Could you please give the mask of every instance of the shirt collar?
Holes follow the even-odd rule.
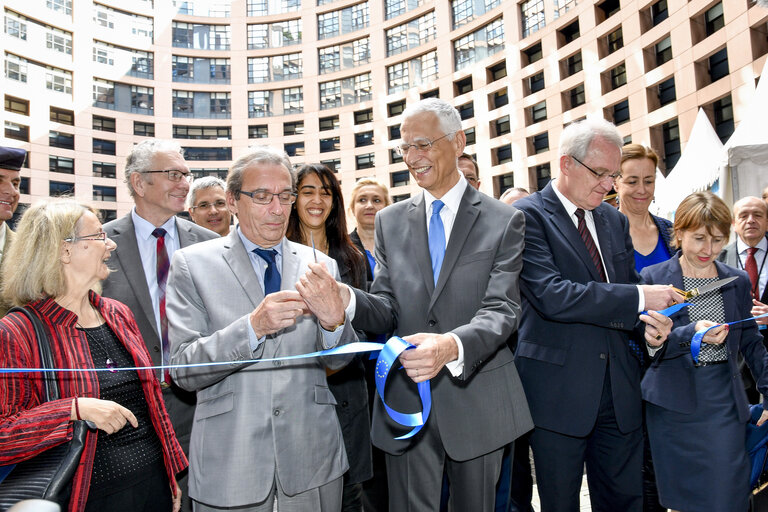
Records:
[[[740,254],[746,253],[747,250],[750,246],[743,241],[740,236],[737,236],[736,245],[737,243],[737,252]],[[762,237],[761,239],[755,247],[763,251],[768,251],[768,240],[766,240],[766,237]]]
[[[458,182],[447,192],[440,199],[451,212],[455,213],[459,210],[459,205],[463,196],[468,183],[461,172],[457,170],[459,177]],[[426,211],[428,215],[431,211],[430,208],[432,204],[437,198],[424,188],[423,188]]]
[[[250,253],[256,248],[265,249],[274,249],[280,257],[282,255],[282,247],[285,236],[281,241],[281,242],[270,248],[266,248],[254,243],[247,238],[242,232],[238,223],[236,229],[239,236],[247,252]]]
[[[557,185],[556,180],[552,187],[556,195],[561,202],[564,207],[570,218],[573,218],[578,206],[573,203],[558,189]]]
[[[135,206],[131,211],[132,220],[134,224],[135,230],[137,237],[143,240],[148,240],[152,237],[152,233],[156,228],[154,225],[137,214]],[[166,235],[171,237],[172,239],[176,239],[177,234],[175,216],[171,216],[160,228],[165,229]]]

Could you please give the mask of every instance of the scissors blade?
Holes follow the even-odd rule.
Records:
[[[317,257],[316,249],[314,241],[313,234],[310,232],[311,243],[313,251],[314,261],[316,263],[318,262]]]
[[[702,295],[711,291],[716,290],[729,283],[735,280],[739,276],[733,276],[728,278],[723,279],[686,291],[685,294],[686,299]]]

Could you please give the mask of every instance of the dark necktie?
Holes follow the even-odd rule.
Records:
[[[435,200],[432,204],[432,212],[429,223],[428,245],[432,264],[434,284],[436,285],[444,257],[446,245],[444,226],[439,213],[445,204],[439,200]]]
[[[265,295],[279,291],[281,286],[281,278],[278,268],[277,270],[276,258],[277,252],[273,249],[266,249],[256,248],[252,251],[268,263],[264,276],[264,289]]]
[[[170,347],[168,337],[168,325],[166,313],[166,286],[170,263],[167,251],[165,245],[165,239],[166,231],[162,228],[156,228],[151,234],[156,237],[156,275],[159,292],[159,309],[161,332],[162,358],[162,364],[166,365],[170,364]],[[162,373],[161,382],[170,384],[171,380],[169,370],[165,369]]]
[[[746,260],[745,269],[748,274],[751,284],[751,291],[753,296],[756,300],[760,300],[759,293],[759,286],[758,271],[754,255],[757,250],[757,247],[751,247],[747,249],[748,254]]]
[[[575,213],[578,220],[578,231],[586,247],[602,281],[605,282],[607,281],[605,272],[598,249],[587,227],[585,220],[585,211],[579,207]]]

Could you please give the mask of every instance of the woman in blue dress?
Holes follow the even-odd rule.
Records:
[[[678,208],[674,225],[674,245],[681,250],[669,260],[643,269],[642,276],[647,284],[668,284],[687,291],[734,275],[738,279],[718,289],[688,300],[692,305],[672,315],[674,323],[673,331],[664,343],[650,349],[652,361],[642,380],[643,398],[646,402],[646,418],[661,505],[672,509],[689,512],[703,511],[742,512],[748,509],[749,487],[749,464],[745,446],[745,425],[750,416],[737,362],[738,353],[743,356],[757,380],[757,387],[764,397],[768,391],[768,355],[754,322],[738,323],[729,329],[726,323],[751,317],[750,282],[745,272],[722,264],[715,260],[729,237],[731,222],[730,209],[720,198],[708,192],[697,192],[685,198]],[[694,333],[719,324],[704,336],[697,362],[692,359],[691,343]],[[768,418],[768,411],[763,411],[760,425]]]

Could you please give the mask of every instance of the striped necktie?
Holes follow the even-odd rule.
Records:
[[[168,254],[165,245],[165,240],[166,230],[162,228],[156,228],[151,234],[156,237],[156,256],[157,254],[156,275],[159,292],[159,311],[161,331],[162,357],[162,364],[166,365],[170,364],[170,346],[168,336],[168,323],[166,313],[166,286],[170,263]],[[162,373],[161,382],[170,384],[171,380],[169,370],[165,369]]]

